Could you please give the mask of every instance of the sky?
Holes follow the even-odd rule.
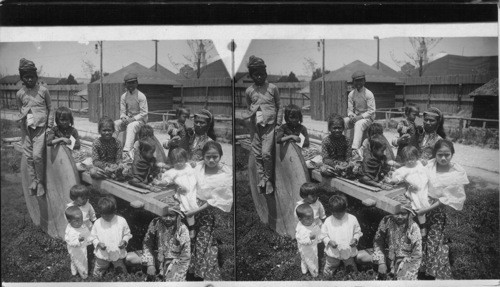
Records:
[[[238,71],[247,71],[246,64],[250,56],[254,55],[263,58],[266,63],[268,74],[288,75],[291,71],[298,75],[310,75],[304,68],[305,58],[312,58],[317,64],[317,68],[321,68],[322,62],[322,52],[318,47],[317,40],[253,40],[250,45],[244,57],[244,61],[239,67]],[[376,63],[377,59],[377,40],[325,40],[325,69],[333,71],[356,60],[359,60],[369,65]],[[485,56],[498,55],[498,37],[470,37],[468,38],[444,38],[427,54],[437,56],[444,53],[467,56]],[[401,70],[391,57],[391,51],[397,61],[405,62],[410,60],[404,53],[411,53],[413,49],[408,37],[380,39],[380,61],[397,71]]]
[[[83,43],[73,42],[57,42],[22,42],[0,43],[0,74],[5,75],[18,74],[19,59],[24,57],[35,62],[38,68],[42,67],[42,75],[54,77],[67,77],[70,73],[76,78],[90,78],[90,74],[84,70],[83,61],[90,61],[94,66],[94,70],[99,70],[99,54],[95,47],[96,42]],[[250,55],[255,55],[263,58],[267,65],[268,73],[285,75],[293,71],[297,75],[311,75],[304,67],[305,58],[313,59],[317,63],[317,67],[321,68],[322,54],[317,44],[317,40],[252,40],[246,52],[242,63],[234,63],[238,71],[246,71],[246,64]],[[147,67],[154,65],[155,55],[155,45],[153,41],[103,41],[103,71],[111,73],[136,61]],[[377,59],[377,40],[352,40],[332,39],[325,41],[325,68],[330,71],[335,70],[356,60],[360,60],[371,66]],[[470,37],[468,38],[443,38],[429,53],[431,57],[445,53],[468,56],[483,56],[498,55],[498,37]],[[158,42],[158,63],[176,73],[187,61],[183,56],[190,56],[190,50],[186,40],[163,40]],[[394,69],[399,70],[398,66],[391,57],[391,52],[397,60],[404,62],[409,60],[405,53],[411,53],[413,49],[407,37],[380,38],[380,61]],[[220,58],[215,48],[209,54],[208,63]]]
[[[84,70],[83,61],[90,61],[94,66],[94,70],[100,70],[100,56],[95,47],[96,42],[90,42],[86,44],[75,42],[14,42],[12,43],[0,43],[0,74],[5,75],[18,74],[19,60],[24,57],[34,62],[38,69],[42,68],[42,75],[53,77],[68,77],[70,73],[76,78],[90,78],[90,74]],[[149,68],[155,64],[155,43],[151,41],[103,41],[103,71],[110,73],[114,72],[132,63],[137,62]],[[183,55],[190,56],[191,52],[186,40],[158,41],[158,63],[177,74],[179,68],[188,62]],[[218,59],[218,54],[214,47],[208,55],[208,62]],[[172,62],[182,65],[177,67]]]

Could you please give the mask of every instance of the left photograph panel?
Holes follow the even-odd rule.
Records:
[[[0,42],[1,180],[1,269],[3,282],[32,282],[231,281],[235,281],[233,183],[233,80],[213,42],[207,39],[177,40],[150,40],[136,41],[50,42]]]

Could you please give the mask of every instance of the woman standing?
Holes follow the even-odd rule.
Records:
[[[446,139],[446,136],[443,125],[444,123],[444,117],[442,113],[438,108],[434,107],[430,107],[424,114],[424,119],[423,134],[420,135],[418,141],[419,145],[418,147],[421,154],[420,158],[423,165],[426,165],[428,161],[432,158],[432,154],[434,146],[436,142],[442,139]],[[410,137],[408,134],[394,140],[393,145],[398,146],[401,144],[408,144]]]
[[[435,145],[433,152],[433,158],[428,163],[426,167],[429,178],[429,201],[431,205],[429,207],[416,210],[417,215],[426,215],[427,219],[428,231],[427,237],[423,241],[423,259],[420,271],[431,277],[441,280],[452,279],[451,269],[449,261],[449,247],[446,243],[444,231],[446,223],[445,205],[459,211],[462,210],[466,197],[464,189],[464,185],[469,183],[465,170],[459,165],[451,161],[455,151],[453,143],[447,140],[439,140]]]
[[[199,209],[186,214],[186,216],[195,215],[195,222],[196,237],[193,244],[192,253],[192,258],[189,272],[194,274],[194,276],[209,281],[214,281],[221,280],[221,276],[218,258],[218,247],[214,230],[221,224],[222,212],[230,212],[232,207],[233,198],[232,185],[232,169],[219,161],[223,155],[221,145],[213,141],[208,141],[203,147],[201,151],[203,160],[196,165],[195,170],[197,175],[199,188],[197,193]]]

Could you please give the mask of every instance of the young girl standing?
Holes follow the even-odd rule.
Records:
[[[440,139],[435,145],[433,152],[434,158],[429,161],[426,166],[429,178],[429,194],[430,206],[416,210],[417,215],[427,215],[427,220],[428,232],[426,237],[423,242],[423,258],[420,271],[427,275],[441,280],[452,279],[451,269],[448,256],[449,248],[445,241],[444,232],[446,221],[445,205],[459,211],[462,210],[466,197],[464,189],[464,185],[469,183],[465,170],[459,165],[451,161],[455,152],[453,143],[447,140]]]
[[[356,255],[358,254],[357,245],[362,234],[361,229],[356,217],[346,212],[347,208],[347,201],[345,197],[340,195],[333,195],[329,200],[332,210],[332,215],[326,219],[321,228],[322,234],[327,236],[323,240],[325,244],[325,249],[326,261],[323,273],[326,276],[331,276],[339,266],[342,261],[347,269],[352,268],[353,271],[358,271],[355,262]]]
[[[313,211],[313,215],[315,223],[319,226],[321,226],[326,217],[324,208],[322,204],[318,199],[319,185],[315,183],[305,182],[300,188],[300,196],[303,200],[298,201],[296,205],[296,210],[299,205],[306,204],[311,207]]]
[[[398,147],[396,161],[401,162],[402,160],[402,152],[403,148],[409,145],[419,148],[419,138],[423,133],[423,126],[417,126],[415,122],[416,118],[419,116],[420,112],[419,107],[411,103],[410,103],[404,108],[405,118],[398,123],[397,127],[397,131],[400,137],[404,137],[406,139],[401,144],[397,145],[397,138],[393,143]]]
[[[406,195],[410,200],[413,209],[417,210],[422,208],[426,208],[430,206],[428,198],[428,176],[425,167],[418,161],[419,153],[416,147],[409,145],[404,148],[401,153],[402,159],[404,161],[405,165],[394,172],[391,179],[388,180],[389,183],[399,183],[403,181],[409,185]],[[426,228],[425,226],[426,218],[425,214],[417,216],[419,225],[421,230],[422,236],[426,236]]]
[[[301,110],[298,106],[291,104],[285,107],[284,118],[286,123],[278,128],[276,134],[276,139],[277,143],[284,143],[291,140],[299,144],[304,148],[309,147],[309,138],[308,133],[306,127],[302,125],[303,118]],[[301,134],[304,138],[302,143],[300,136]]]
[[[116,210],[117,208],[115,198],[107,196],[100,199],[98,203],[98,209],[101,213],[101,217],[95,223],[92,229],[91,234],[93,242],[95,248],[94,251],[96,259],[93,275],[100,278],[112,262],[114,269],[121,268],[123,273],[127,274],[127,270],[123,261],[127,254],[126,249],[128,242],[132,237],[130,229],[126,221],[123,217],[116,215]]]

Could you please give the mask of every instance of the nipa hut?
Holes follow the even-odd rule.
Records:
[[[482,86],[478,88],[468,95],[473,98],[472,118],[493,119],[499,120],[499,113],[498,106],[499,108],[498,89],[498,78],[494,78]],[[498,122],[486,122],[485,127],[488,128],[498,128]],[[470,126],[482,126],[482,121],[472,121]]]

